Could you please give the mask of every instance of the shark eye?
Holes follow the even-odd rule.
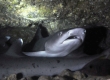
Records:
[[[59,33],[59,36],[63,35],[62,34],[61,30]]]

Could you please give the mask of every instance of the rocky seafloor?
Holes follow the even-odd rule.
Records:
[[[79,71],[77,71],[73,72],[69,70],[65,70],[63,71],[57,75],[55,76],[44,76],[46,75],[42,76],[44,75],[38,77],[34,76],[35,77],[24,77],[20,75],[12,74],[8,76],[1,80],[110,80],[110,76],[109,75],[107,76],[93,76],[84,74]]]

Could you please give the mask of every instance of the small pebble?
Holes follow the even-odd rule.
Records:
[[[85,78],[85,75],[79,71],[75,71],[73,74],[73,78],[77,79],[78,80],[82,80],[80,79]]]
[[[40,80],[52,80],[52,77],[46,76],[41,76],[37,79]]]

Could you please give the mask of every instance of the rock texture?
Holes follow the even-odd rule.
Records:
[[[58,75],[56,76],[42,76],[36,77],[32,77],[28,78],[30,77],[24,78],[26,77],[18,79],[16,76],[16,74],[13,74],[1,80],[109,80],[110,78],[110,76],[104,76],[106,77],[98,76],[85,75],[79,71],[73,72],[72,72],[68,70],[65,70],[61,72],[62,73]],[[63,74],[65,75],[60,75]],[[71,76],[70,74],[71,72]]]
[[[46,27],[47,27],[50,34],[57,31],[67,28],[76,27],[86,26],[89,24],[94,24],[104,26],[109,28],[110,22],[109,23],[110,19],[110,1],[108,0],[94,0],[96,1],[90,0],[89,1],[83,0],[68,0],[70,1],[64,0],[28,0],[0,0],[0,28],[13,27],[24,27],[29,28],[31,27],[36,28],[36,26],[34,25],[41,23]],[[24,28],[20,30],[20,31],[24,29]],[[27,30],[26,33],[28,32]]]
[[[39,23],[43,22],[44,25],[48,26],[49,30],[52,31],[56,31],[61,29],[64,28],[74,27],[81,26],[88,24],[92,24],[103,25],[107,27],[110,25],[109,21],[110,19],[110,1],[108,0],[94,0],[96,1],[90,0],[89,1],[83,0],[68,0],[70,1],[64,0],[29,0],[0,0],[0,21],[1,27],[5,27],[9,26],[14,27],[26,27],[33,23]]]

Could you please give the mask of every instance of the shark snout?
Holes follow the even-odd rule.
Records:
[[[76,35],[84,35],[86,32],[86,30],[82,28],[77,28],[75,29],[69,30],[68,32],[69,36]]]
[[[86,30],[82,28],[75,28],[77,29],[70,30],[68,31],[68,35],[69,37],[67,38],[72,39],[70,38],[75,39],[80,39],[82,42],[84,40],[86,32]]]

